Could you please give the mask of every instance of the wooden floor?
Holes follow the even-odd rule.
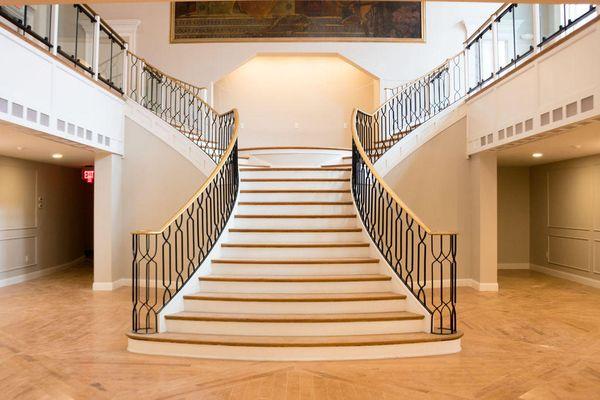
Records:
[[[370,361],[280,363],[203,360],[136,355],[127,353],[125,332],[129,329],[129,288],[122,288],[114,292],[91,292],[92,268],[88,265],[26,283],[0,289],[0,399],[271,399],[275,400],[296,399],[408,399],[600,399],[600,290],[527,271],[508,271],[500,273],[500,293],[482,293],[466,288],[459,289],[459,329],[464,330],[463,351],[455,355],[423,358]]]

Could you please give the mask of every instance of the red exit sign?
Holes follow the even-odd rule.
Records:
[[[82,180],[89,184],[93,184],[95,175],[95,171],[92,169],[84,168],[86,169],[83,169],[81,174]]]

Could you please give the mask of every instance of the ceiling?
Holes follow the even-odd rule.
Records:
[[[550,163],[575,158],[588,156],[596,154],[600,154],[600,122],[592,121],[588,124],[568,129],[548,137],[504,149],[498,151],[498,165],[505,166],[530,166]],[[543,153],[542,158],[536,158],[532,157],[532,153]]]
[[[95,153],[91,149],[58,141],[59,139],[52,140],[50,136],[28,128],[0,120],[0,155],[64,166],[69,167],[80,167],[94,164]],[[58,159],[51,158],[53,153],[60,153],[64,158]]]

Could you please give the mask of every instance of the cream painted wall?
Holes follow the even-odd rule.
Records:
[[[113,173],[119,178],[108,179],[113,185],[112,199],[104,203],[120,203],[116,217],[109,208],[97,211],[106,213],[105,218],[116,218],[120,224],[112,224],[112,231],[96,233],[109,238],[103,246],[111,256],[95,264],[94,283],[111,283],[131,276],[131,231],[143,229],[159,229],[196,191],[204,182],[206,178],[194,165],[166,143],[139,125],[125,117],[125,156],[117,162],[101,162],[101,168],[95,167],[99,180]]]
[[[406,204],[426,223],[434,230],[458,232],[458,249],[457,258],[459,279],[472,279],[478,282],[481,290],[496,290],[496,202],[489,199],[496,197],[496,169],[495,154],[479,155],[470,159],[465,157],[466,119],[464,117],[438,134],[402,161],[387,174],[383,178]]]
[[[168,73],[183,80],[209,87],[210,83],[218,80],[258,53],[290,52],[305,53],[339,53],[382,79],[382,86],[394,86],[418,76],[438,65],[446,58],[462,50],[462,43],[466,38],[465,27],[471,32],[499,7],[500,3],[480,3],[428,2],[426,6],[426,43],[312,42],[265,42],[169,44],[169,26],[170,4],[166,2],[152,3],[90,4],[105,19],[111,20],[126,19],[136,19],[141,21],[137,37],[137,53]]]
[[[238,109],[243,127],[240,131],[240,147],[270,146],[287,145],[341,147],[347,148],[351,147],[350,117],[355,107],[368,110],[376,108],[379,102],[379,83],[376,78],[338,56],[321,56],[315,55],[293,56],[264,56],[254,58],[214,84],[215,107],[219,110]]]
[[[530,233],[529,224],[530,217],[529,212],[529,167],[498,167],[498,263],[505,268],[517,267],[521,264],[526,266],[529,262]]]
[[[13,282],[16,277],[26,274],[69,263],[83,256],[85,249],[92,249],[92,237],[91,226],[92,222],[91,205],[93,197],[93,187],[83,182],[77,169],[19,159],[0,156],[0,282],[10,277]],[[38,207],[38,197],[42,198],[42,208]]]
[[[558,271],[579,275],[591,279],[600,280],[600,155],[532,167],[530,176],[531,182],[530,190],[531,230],[530,243],[531,263]]]

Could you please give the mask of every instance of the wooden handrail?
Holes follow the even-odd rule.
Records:
[[[352,114],[352,134],[354,142],[362,159],[369,169],[370,171],[377,181],[388,194],[404,211],[407,214],[430,235],[448,235],[457,234],[457,232],[434,231],[423,221],[407,206],[378,173],[366,153],[361,143],[356,130],[356,116],[359,111],[369,116],[373,117],[373,114],[369,114],[355,108]]]
[[[234,113],[234,130],[229,144],[225,152],[221,157],[221,159],[205,182],[175,214],[158,230],[139,230],[131,232],[133,234],[138,234],[155,235],[163,233],[169,226],[191,206],[213,181],[224,166],[233,150],[238,137],[239,117],[237,109],[234,109],[223,114],[220,114],[219,117],[232,112]]]

